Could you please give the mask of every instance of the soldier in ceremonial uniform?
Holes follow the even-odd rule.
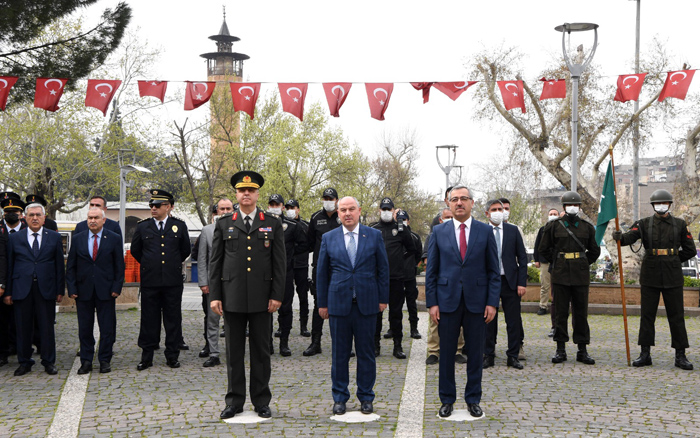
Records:
[[[250,399],[258,415],[263,418],[271,418],[269,380],[271,375],[270,346],[272,314],[280,309],[284,295],[285,276],[287,269],[283,226],[278,218],[257,209],[256,205],[264,180],[262,176],[253,171],[241,171],[232,176],[231,183],[236,190],[236,197],[239,203],[239,211],[222,216],[215,225],[210,263],[209,282],[212,310],[225,318],[228,387],[225,399],[226,406],[219,416],[223,419],[230,418],[242,412],[246,398],[244,357],[245,353],[245,329],[249,326],[250,364]]]
[[[579,346],[576,360],[585,364],[592,365],[596,361],[587,353],[587,346],[590,342],[590,331],[587,319],[589,288],[590,281],[589,266],[596,261],[601,251],[595,239],[595,229],[593,225],[579,217],[581,197],[578,193],[570,191],[564,194],[561,199],[566,213],[559,219],[549,222],[543,231],[539,249],[540,254],[550,265],[551,279],[555,310],[555,331],[553,340],[557,342],[556,354],[552,359],[552,363],[560,363],[567,360],[565,345],[569,339],[567,328],[570,302],[572,306],[573,330],[573,341]]]
[[[672,194],[665,190],[661,189],[651,193],[650,202],[655,212],[653,216],[638,220],[626,234],[619,231],[613,232],[613,238],[620,241],[623,246],[630,245],[640,239],[645,249],[645,254],[642,262],[640,279],[641,289],[641,316],[638,343],[641,347],[641,355],[632,363],[636,367],[651,365],[650,347],[655,345],[655,320],[661,294],[664,302],[671,334],[672,346],[676,351],[675,366],[685,370],[692,370],[693,366],[686,357],[685,350],[689,345],[684,319],[682,263],[696,256],[696,246],[684,220],[672,216],[669,212],[673,199]]]
[[[173,196],[168,192],[158,189],[152,189],[149,204],[152,217],[139,221],[132,239],[131,254],[140,264],[141,321],[138,344],[142,351],[141,360],[137,367],[139,372],[153,366],[153,355],[158,346],[160,338],[161,316],[166,335],[164,352],[168,366],[172,368],[180,367],[179,359],[180,345],[182,338],[182,321],[181,306],[183,290],[182,264],[190,254],[191,250],[188,232],[185,222],[170,215],[174,204]]]
[[[308,265],[309,253],[308,242],[307,240],[306,250],[298,254],[294,257],[294,281],[299,302],[300,335],[309,338],[311,334],[308,330],[308,317],[309,313],[308,304],[309,278]],[[302,230],[305,236],[308,236],[309,223],[300,218],[300,206],[297,200],[291,199],[285,203],[285,214],[288,219],[294,221]]]
[[[26,205],[33,203],[38,203],[47,208],[48,203],[44,197],[38,194],[30,194],[25,197],[25,201]],[[57,224],[55,220],[51,219],[47,216],[45,219],[44,228],[55,231],[58,231]]]
[[[323,328],[323,320],[319,314],[315,283],[317,274],[317,264],[320,251],[323,234],[340,226],[341,222],[337,212],[338,194],[334,188],[328,188],[323,191],[322,197],[323,205],[323,209],[319,210],[312,215],[309,224],[307,237],[309,250],[313,252],[311,293],[314,298],[314,307],[312,317],[312,341],[308,348],[303,352],[303,356],[313,356],[322,352],[321,345],[321,340]]]
[[[5,287],[7,279],[7,260],[6,256],[8,243],[10,234],[13,234],[27,226],[25,222],[21,220],[25,204],[16,193],[10,192],[2,192],[0,195],[0,207],[2,207],[4,215],[2,220],[0,220],[0,298],[4,295]],[[4,304],[4,300],[0,299],[0,367],[1,366],[8,364],[8,355],[16,353],[16,330],[12,306]]]

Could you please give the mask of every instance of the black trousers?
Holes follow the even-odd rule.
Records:
[[[269,383],[271,374],[270,351],[270,344],[272,317],[269,312],[245,313],[224,312],[228,384],[225,404],[243,408],[246,398],[245,351],[245,328],[249,325],[250,371],[250,400],[256,407],[269,405],[271,398]]]
[[[0,297],[0,358],[6,359],[9,355],[11,347],[16,346],[16,336],[14,314],[13,316],[14,311],[12,306],[5,305]]]
[[[309,309],[308,306],[308,295],[309,287],[308,270],[307,266],[302,268],[294,268],[294,280],[296,287],[296,291],[299,301],[299,318],[301,323],[305,325],[308,320]]]
[[[500,297],[501,303],[501,307],[505,316],[508,343],[507,356],[517,358],[523,337],[522,332],[521,303],[521,299],[517,293],[517,289],[514,290],[509,287],[505,276],[501,276],[501,292]],[[484,352],[484,356],[495,356],[495,348],[497,341],[498,313],[498,308],[496,315],[492,321],[486,325],[486,330]]]
[[[403,307],[405,299],[405,296],[403,280],[399,279],[390,279],[389,288],[389,301],[388,305],[389,309],[389,326],[392,332],[393,338],[395,341],[400,342],[403,336],[402,327]],[[382,327],[382,320],[383,312],[379,312],[377,315],[375,334],[375,343],[380,339]]]
[[[90,300],[77,300],[76,304],[78,323],[80,346],[80,355],[81,361],[93,362],[95,347],[95,340],[93,332],[96,312],[100,335],[98,358],[99,362],[110,362],[113,355],[113,348],[116,338],[116,299],[99,300],[94,292]]]
[[[659,303],[659,299],[662,294],[671,334],[672,344],[672,348],[677,349],[684,349],[689,347],[688,338],[684,318],[683,293],[683,287],[662,289],[646,286],[641,286],[641,317],[638,341],[638,345],[647,346],[651,346],[655,345],[655,321]]]
[[[182,339],[182,321],[181,306],[183,290],[183,285],[178,286],[158,287],[141,287],[141,313],[140,330],[138,340],[138,345],[142,350],[142,361],[152,361],[154,352],[160,341],[161,319],[165,332],[165,358],[170,361],[179,359],[179,344]]]
[[[404,280],[404,286],[406,305],[408,311],[409,317],[409,322],[411,323],[411,327],[415,326],[419,320],[416,302],[418,295],[418,290],[416,280],[414,276],[411,280]]]
[[[294,295],[294,272],[292,268],[286,271],[285,287],[285,291],[282,303],[278,312],[278,322],[281,333],[281,338],[288,338],[292,327],[293,315],[292,307]]]
[[[589,289],[589,285],[579,286],[568,286],[552,283],[552,290],[554,295],[555,315],[555,332],[553,340],[559,342],[569,342],[568,329],[568,322],[569,308],[571,304],[573,332],[573,342],[577,344],[590,344],[590,331],[587,319]]]
[[[55,320],[55,300],[46,300],[40,293],[37,282],[35,280],[27,297],[21,300],[15,300],[13,303],[16,327],[18,361],[20,365],[33,365],[32,352],[32,343],[35,321],[38,325],[41,345],[41,365],[55,364],[56,357],[54,324]]]
[[[317,297],[316,292],[316,267],[313,267],[312,274],[313,282],[311,286],[311,293],[314,298],[314,305],[312,317],[312,336],[322,336],[324,320],[321,317],[318,311]]]

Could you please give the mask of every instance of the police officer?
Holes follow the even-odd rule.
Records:
[[[417,252],[411,234],[410,227],[394,220],[394,202],[389,198],[384,198],[380,203],[380,221],[371,227],[381,231],[389,263],[390,278],[389,287],[389,322],[394,344],[393,356],[399,359],[407,358],[401,346],[403,336],[402,329],[403,306],[406,297],[404,289],[405,267],[405,256],[414,258]],[[377,316],[377,322],[375,334],[375,356],[380,355],[380,342],[383,312],[379,312]]]
[[[304,337],[310,337],[311,333],[308,330],[308,316],[309,312],[308,305],[309,276],[308,261],[309,257],[308,240],[305,250],[294,257],[294,281],[299,302],[300,335]],[[285,205],[285,215],[287,219],[295,222],[299,228],[301,228],[305,236],[308,236],[308,231],[309,223],[300,218],[300,207],[298,201],[294,199],[289,199]]]
[[[168,367],[179,368],[179,345],[182,340],[182,324],[181,305],[183,290],[182,264],[190,254],[191,248],[187,227],[184,221],[170,215],[174,204],[174,197],[164,190],[151,189],[149,205],[152,217],[138,222],[131,242],[131,254],[140,264],[141,319],[138,345],[142,350],[141,360],[137,367],[140,372],[152,366],[154,351],[159,343],[160,338],[161,314],[166,335],[165,340],[165,355]]]
[[[279,194],[274,194],[269,197],[268,206],[268,212],[281,219],[284,232],[284,237],[287,263],[286,268],[285,291],[281,306],[278,312],[278,320],[280,335],[280,355],[289,357],[292,353],[289,347],[288,340],[293,321],[292,306],[294,294],[294,259],[296,255],[306,252],[308,254],[307,238],[303,228],[295,221],[282,216],[284,201],[283,197]]]
[[[579,217],[581,197],[578,193],[569,191],[562,196],[561,201],[566,213],[562,217],[547,224],[543,232],[539,248],[540,255],[550,263],[551,278],[555,309],[555,333],[553,338],[557,343],[556,355],[552,358],[552,363],[560,363],[567,360],[565,346],[569,338],[567,331],[567,324],[570,302],[572,306],[573,327],[573,342],[579,345],[576,360],[585,364],[592,365],[596,361],[587,353],[587,346],[590,342],[590,332],[587,317],[590,276],[588,267],[596,261],[601,251],[595,239],[595,229],[593,225]]]
[[[314,307],[312,317],[312,341],[308,348],[303,352],[303,356],[312,356],[321,353],[321,341],[323,326],[323,321],[318,312],[315,283],[317,270],[317,263],[323,234],[340,226],[341,222],[337,212],[338,194],[334,188],[327,188],[322,193],[323,208],[312,215],[309,224],[307,238],[309,251],[313,251],[311,294],[314,298]]]
[[[406,306],[409,314],[410,332],[411,339],[421,339],[421,335],[416,327],[419,321],[416,302],[418,296],[418,292],[416,280],[417,272],[417,265],[421,262],[423,250],[422,242],[420,236],[411,230],[410,232],[413,240],[416,253],[412,256],[407,253],[404,254],[404,260],[405,264],[404,271],[404,288],[406,299]],[[410,218],[408,212],[404,210],[398,210],[396,216],[397,222],[401,222],[410,229]]]
[[[632,363],[636,367],[651,365],[650,347],[655,344],[655,320],[661,293],[663,298],[671,334],[672,346],[676,351],[675,366],[685,370],[692,370],[693,366],[686,357],[685,350],[689,346],[684,317],[683,294],[683,277],[681,263],[690,259],[697,255],[693,239],[684,220],[672,216],[669,212],[674,197],[668,191],[661,189],[653,192],[650,201],[655,215],[638,220],[626,234],[619,231],[613,232],[613,239],[620,241],[622,246],[630,245],[640,239],[645,249],[645,254],[642,262],[640,278],[641,290],[641,318],[638,341],[641,348],[641,355]]]
[[[33,203],[37,203],[41,204],[45,209],[47,207],[48,203],[44,197],[38,194],[30,194],[25,197],[25,201],[26,205]],[[45,219],[44,228],[55,231],[58,231],[57,224],[55,220],[51,219],[47,216]]]
[[[9,235],[27,227],[26,223],[22,219],[25,204],[17,194],[13,192],[2,192],[0,195],[0,207],[2,207],[4,215],[2,220],[0,220],[0,293],[0,297],[4,295],[4,291],[7,278],[6,274],[7,268],[7,262],[6,255]],[[8,356],[12,354],[16,353],[16,329],[13,310],[11,306],[6,304],[0,298],[0,366],[8,364]]]

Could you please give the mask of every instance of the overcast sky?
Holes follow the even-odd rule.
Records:
[[[132,27],[141,27],[139,32],[151,45],[163,47],[163,54],[157,68],[158,79],[176,81],[206,79],[206,63],[200,54],[216,50],[215,43],[207,37],[218,33],[222,20],[222,5],[226,5],[226,19],[231,34],[240,38],[232,50],[250,56],[244,65],[244,81],[264,82],[261,93],[275,89],[277,82],[310,82],[306,106],[318,100],[327,109],[321,82],[353,81],[353,87],[334,124],[340,126],[349,140],[357,144],[370,156],[375,152],[379,138],[384,131],[399,133],[406,128],[416,130],[421,152],[420,185],[436,193],[442,190],[445,178],[435,159],[435,145],[454,144],[459,145],[457,164],[465,165],[467,182],[475,172],[475,164],[497,158],[504,147],[496,129],[472,122],[473,90],[468,90],[455,103],[436,90],[432,90],[429,103],[423,105],[420,92],[413,89],[408,81],[453,81],[469,79],[465,62],[484,47],[517,46],[529,57],[522,76],[533,85],[544,64],[561,54],[561,34],[553,30],[555,26],[568,22],[591,22],[599,24],[599,47],[594,59],[610,84],[610,99],[614,96],[617,75],[633,72],[636,2],[628,0],[502,0],[486,2],[435,1],[283,1],[159,0],[137,1],[127,1],[133,9]],[[679,66],[684,62],[697,66],[697,21],[700,10],[700,1],[674,1],[642,0],[641,27],[642,52],[656,35],[666,42]],[[383,122],[371,119],[363,82],[392,82],[396,84]],[[114,0],[103,0],[89,9],[91,14],[118,3]],[[198,111],[204,116],[207,109],[203,107],[188,114],[176,110],[176,117],[182,120]],[[689,94],[700,92],[700,84],[693,83]]]

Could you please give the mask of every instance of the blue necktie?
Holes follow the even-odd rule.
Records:
[[[347,248],[349,258],[353,267],[355,266],[356,252],[357,250],[353,232],[349,232],[350,239]]]
[[[39,249],[38,238],[38,233],[34,233],[32,234],[34,237],[34,241],[32,245],[33,252],[35,257],[36,257],[39,255],[40,247]]]

